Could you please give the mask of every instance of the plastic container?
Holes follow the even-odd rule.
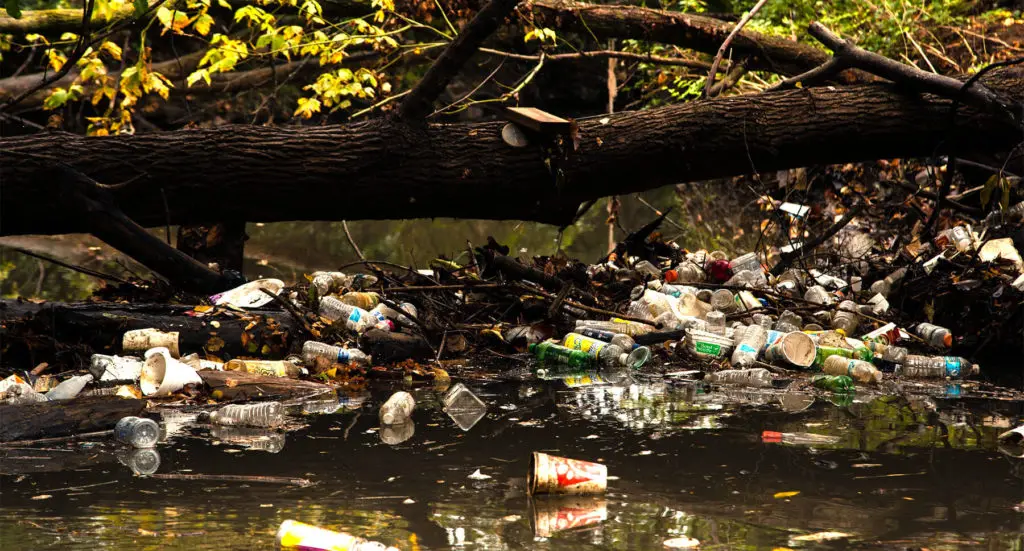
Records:
[[[303,344],[302,355],[304,363],[308,366],[313,365],[317,357],[323,357],[334,363],[346,365],[353,363],[363,366],[368,366],[372,362],[372,358],[360,350],[355,348],[345,348],[315,341],[307,341]]]
[[[263,360],[241,359],[234,359],[229,361],[225,364],[224,369],[228,371],[238,371],[267,376],[295,378],[308,374],[308,371],[294,361],[284,360]]]
[[[576,333],[568,333],[563,340],[563,345],[568,348],[582,351],[596,358],[603,365],[608,367],[619,366],[624,366],[636,369],[641,367],[649,360],[651,353],[647,347],[640,346],[628,352],[622,347]]]
[[[718,289],[712,293],[710,301],[711,306],[714,310],[726,313],[731,313],[737,311],[739,307],[736,301],[735,295],[728,289]]]
[[[160,427],[156,422],[151,419],[129,416],[119,420],[115,426],[114,431],[114,436],[115,440],[121,443],[130,445],[136,448],[150,448],[156,445],[160,437]]]
[[[67,400],[76,397],[94,378],[92,374],[86,374],[72,377],[62,382],[44,394],[49,401],[62,400]]]
[[[610,343],[619,346],[625,350],[632,350],[638,346],[633,338],[628,335],[591,327],[582,326],[575,329],[574,332],[578,334]]]
[[[763,368],[755,368],[753,369],[725,370],[714,373],[710,373],[705,376],[704,380],[711,383],[726,384],[733,384],[742,386],[768,388],[772,386],[772,376],[771,372]]]
[[[343,321],[347,328],[358,333],[361,333],[375,326],[379,321],[377,318],[364,309],[344,303],[339,299],[331,296],[321,297],[319,304],[320,306],[320,315],[331,322]]]
[[[682,319],[686,317],[691,317],[704,319],[707,313],[712,310],[711,305],[698,299],[694,293],[683,293],[673,306],[673,311],[678,318]]]
[[[831,305],[834,301],[834,295],[833,295],[821,285],[814,285],[807,290],[804,295],[804,299],[810,302],[821,305]]]
[[[941,356],[932,357],[917,355],[907,355],[902,366],[898,367],[895,372],[898,376],[914,378],[949,378],[958,379],[979,375],[980,367],[961,357]]]
[[[735,345],[734,341],[728,337],[697,329],[687,330],[686,337],[686,348],[690,353],[699,357],[718,359],[728,356],[731,352]]]
[[[915,327],[914,332],[923,339],[930,345],[937,348],[948,348],[952,346],[953,337],[950,331],[946,328],[928,323],[920,323]]]
[[[882,373],[872,364],[865,361],[834,355],[827,357],[822,366],[822,372],[829,375],[845,375],[851,377],[855,382],[870,384],[877,384],[881,382],[882,378]]]
[[[907,272],[907,268],[900,268],[884,278],[873,283],[870,288],[870,292],[873,294],[879,294],[884,297],[888,298],[894,287],[902,281]]]
[[[782,363],[805,369],[813,365],[816,354],[816,346],[810,336],[800,332],[790,332],[773,339],[773,343],[765,350],[765,357],[766,361],[777,364]]]
[[[870,362],[875,358],[870,349],[863,347],[855,349],[846,348],[835,346],[828,346],[818,345],[816,351],[815,358],[813,364],[820,367],[829,356],[839,356],[851,359],[857,359]]]
[[[726,315],[720,311],[715,310],[708,313],[706,317],[706,330],[709,332],[724,336],[726,333]]]
[[[811,383],[815,388],[837,392],[846,392],[854,390],[854,382],[852,378],[846,375],[816,375],[811,378]]]
[[[772,431],[763,431],[762,436],[762,441],[766,443],[780,443],[792,445],[827,445],[839,443],[841,439],[837,436],[824,435],[802,432],[798,432],[784,433]]]
[[[735,348],[732,353],[731,362],[734,367],[743,368],[753,364],[757,359],[767,340],[767,331],[759,325],[750,325],[745,327],[742,331],[737,331],[736,344]]]
[[[651,325],[619,319],[614,319],[609,321],[587,320],[576,320],[576,327],[589,327],[611,331],[624,334],[633,337],[646,334],[654,331],[655,327]]]
[[[662,275],[661,270],[648,261],[644,260],[637,263],[634,267],[635,271],[642,275],[661,279]]]
[[[694,283],[703,282],[706,277],[704,270],[698,265],[692,262],[686,261],[677,266],[674,270],[670,270],[665,273],[665,281],[672,283]],[[670,276],[670,273],[675,275]]]
[[[381,303],[381,299],[379,294],[374,292],[362,292],[354,291],[346,293],[340,297],[341,302],[364,309],[368,311],[373,309]]]
[[[789,333],[802,330],[801,329],[803,322],[802,318],[798,315],[791,311],[785,310],[780,314],[777,322],[774,328],[777,331],[785,333]]]
[[[461,382],[449,389],[442,399],[443,411],[464,431],[468,431],[486,414],[487,408],[486,404]]]
[[[838,307],[832,317],[832,327],[838,331],[842,331],[847,336],[851,336],[856,334],[856,330],[859,324],[859,315],[857,312],[857,305],[852,301],[846,300],[839,303]]]
[[[182,389],[188,385],[199,385],[203,383],[195,369],[171,357],[167,348],[157,347],[147,351],[145,357],[145,363],[140,374],[139,386],[143,394],[148,397],[167,396]]]
[[[757,254],[753,252],[749,252],[731,260],[729,264],[731,270],[735,273],[743,271],[759,272],[763,271]]]
[[[395,425],[407,422],[410,418],[415,406],[415,400],[408,392],[400,391],[393,394],[381,407],[379,411],[379,416],[381,424],[386,425]]]
[[[273,428],[283,425],[285,421],[284,410],[283,406],[277,402],[265,402],[250,404],[236,404],[228,405],[210,414],[210,421],[215,424],[230,426],[243,426]]]

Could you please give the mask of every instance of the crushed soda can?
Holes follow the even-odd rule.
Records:
[[[549,455],[539,452],[533,452],[529,466],[527,482],[527,490],[530,495],[545,494],[595,494],[602,493],[606,490],[607,482],[607,467],[602,464]]]

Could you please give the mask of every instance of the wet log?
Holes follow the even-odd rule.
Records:
[[[152,327],[166,331],[179,331],[179,348],[183,354],[205,352],[224,359],[240,356],[280,358],[286,354],[301,324],[288,312],[281,310],[259,309],[242,314],[230,313],[193,317],[187,314],[193,306],[153,304],[87,303],[34,303],[4,299],[0,304],[0,320],[6,328],[4,362],[13,362],[20,357],[35,366],[40,361],[73,363],[74,359],[64,358],[63,351],[72,350],[84,353],[120,354],[123,333],[128,330]],[[246,327],[254,320],[258,323],[246,332]],[[263,345],[268,345],[267,353],[263,355]]]
[[[113,397],[87,397],[70,400],[17,405],[0,405],[0,441],[9,441],[60,436],[111,429],[122,417],[138,415],[144,410],[147,401],[136,399],[124,399]]]
[[[948,151],[949,100],[930,95],[908,94],[893,85],[874,84],[842,87],[812,88],[706,100],[583,121],[579,125],[579,147],[565,159],[548,157],[540,148],[513,148],[501,141],[501,122],[419,126],[391,120],[376,120],[336,126],[287,128],[229,126],[154,134],[84,137],[56,132],[0,139],[1,192],[0,235],[72,233],[87,230],[78,214],[51,201],[59,192],[41,169],[59,160],[103,183],[123,184],[111,192],[121,211],[143,226],[208,223],[232,218],[253,221],[387,219],[441,217],[532,220],[556,224],[570,223],[580,202],[599,197],[636,192],[676,183],[804,166],[889,158],[939,155]],[[964,108],[958,118],[958,153],[1006,151],[1020,141],[1019,130],[986,113]],[[1010,68],[982,79],[988,86],[1015,102],[1024,99],[1024,71]],[[557,184],[549,168],[554,165],[565,175]],[[160,195],[162,189],[167,197],[166,210]]]
[[[210,390],[211,396],[217,401],[246,401],[256,399],[284,399],[306,397],[333,391],[331,387],[325,384],[282,377],[264,376],[243,372],[202,370],[198,373]]]
[[[420,336],[406,333],[392,332],[376,329],[370,329],[361,335],[359,339],[359,348],[363,351],[372,356],[375,365],[385,364],[409,359],[422,360],[432,359],[435,353],[428,342]]]

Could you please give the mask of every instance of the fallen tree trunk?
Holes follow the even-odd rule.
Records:
[[[566,159],[547,159],[540,147],[512,148],[499,137],[503,123],[414,126],[387,119],[318,128],[227,127],[130,136],[83,137],[60,133],[0,139],[0,193],[0,235],[73,233],[87,230],[79,211],[51,200],[60,192],[43,169],[60,160],[101,183],[123,184],[110,192],[119,208],[140,225],[197,224],[233,218],[251,221],[384,219],[442,217],[532,220],[556,224],[568,224],[581,200],[656,188],[668,184],[810,165],[941,154],[945,151],[949,101],[935,96],[903,94],[891,85],[875,84],[833,88],[812,88],[716,99],[609,116],[606,123],[592,119],[579,124],[578,149]],[[1005,151],[1019,142],[1019,132],[986,114],[964,108],[958,120],[959,153]],[[1024,98],[1024,72],[1010,69],[982,80],[1014,102]],[[547,162],[562,169],[565,179],[557,186]]]
[[[212,398],[219,401],[246,401],[258,399],[278,399],[299,398],[328,393],[333,391],[332,387],[325,384],[282,377],[263,376],[244,372],[200,370],[198,374],[209,389]]]
[[[0,405],[0,442],[35,438],[50,437],[112,429],[120,418],[141,414],[146,405],[146,401],[139,399],[124,399],[113,397],[85,397],[72,400],[46,402],[18,405]]]

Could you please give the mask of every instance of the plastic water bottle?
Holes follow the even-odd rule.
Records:
[[[761,325],[750,325],[745,327],[741,332],[737,331],[736,346],[732,353],[731,360],[732,365],[739,368],[746,367],[754,363],[757,359],[767,340],[767,331]]]
[[[814,285],[807,290],[804,295],[804,299],[810,302],[821,305],[831,305],[834,301],[834,296],[821,285]]]
[[[535,355],[542,365],[549,363],[562,365],[573,368],[583,369],[596,368],[598,364],[597,358],[591,356],[585,352],[568,348],[548,341],[537,343],[530,343],[528,346],[528,351]]]
[[[607,330],[628,335],[634,337],[649,333],[655,330],[654,326],[646,324],[624,320],[618,320],[614,319],[609,321],[589,320],[576,320],[576,327],[590,327]]]
[[[149,448],[155,446],[160,436],[160,429],[158,424],[152,419],[129,416],[119,420],[115,426],[114,431],[114,438],[119,442],[130,445],[136,448]]]
[[[94,380],[93,374],[86,374],[72,377],[62,382],[44,394],[48,400],[66,400],[76,397],[84,388],[88,383]]]
[[[854,335],[859,324],[859,316],[857,313],[857,305],[852,301],[846,300],[839,303],[837,311],[832,315],[832,327],[838,331],[842,331],[846,336],[850,336]]]
[[[343,303],[359,307],[365,310],[371,310],[381,303],[380,296],[378,293],[372,292],[356,292],[354,291],[343,294],[340,299]]]
[[[397,323],[404,326],[411,326],[415,324],[407,315],[392,308],[386,304],[381,303],[370,312],[375,315],[379,314],[390,320],[394,320]],[[408,301],[398,304],[401,309],[414,317],[418,317],[419,313],[417,307]]]
[[[596,339],[616,345],[626,350],[633,350],[638,346],[633,338],[628,335],[611,331],[590,327],[583,326],[575,328],[574,332],[584,336]]]
[[[252,404],[236,404],[228,405],[210,414],[210,421],[215,424],[231,426],[247,426],[273,428],[283,425],[285,421],[284,409],[279,402],[264,402]]]
[[[311,298],[315,300],[336,291],[346,288],[359,290],[374,287],[378,282],[377,277],[367,274],[355,274],[347,275],[341,272],[316,271],[312,275],[312,279],[310,289]]]
[[[708,373],[703,380],[713,383],[721,383],[764,388],[772,386],[772,374],[768,369],[761,368],[749,369],[725,370],[714,373]]]
[[[731,260],[729,265],[734,274],[743,271],[749,271],[754,272],[763,271],[757,254],[753,252],[748,252]]]
[[[928,323],[920,323],[915,327],[914,332],[932,346],[939,348],[948,348],[952,346],[952,335],[949,329]]]
[[[840,356],[849,359],[857,359],[870,362],[874,359],[874,354],[866,347],[862,347],[854,349],[831,346],[817,346],[815,359],[813,365],[818,366],[823,366],[826,359],[831,356]]]
[[[860,360],[846,358],[841,356],[834,355],[828,357],[824,362],[822,368],[823,373],[831,375],[845,375],[860,383],[879,384],[882,379],[882,373],[872,364],[868,362]]]
[[[375,326],[379,320],[367,311],[361,308],[347,304],[336,298],[331,296],[327,296],[320,299],[320,315],[328,320],[332,322],[343,320],[347,328],[358,333],[361,333]]]
[[[415,406],[415,400],[408,392],[400,391],[393,394],[381,407],[379,412],[380,422],[384,425],[394,425],[404,423],[408,421],[412,413]]]
[[[779,316],[779,318],[774,328],[778,332],[787,333],[800,331],[802,326],[803,321],[801,317],[793,312],[785,309]]]
[[[674,311],[672,302],[679,299],[642,286],[642,294],[635,300],[630,305],[627,311],[629,316],[642,319],[652,320],[665,313]]]
[[[369,366],[373,358],[356,348],[344,348],[314,341],[306,341],[303,346],[302,353],[303,361],[308,365],[314,365],[316,357],[322,357],[327,359],[334,363],[346,365],[353,363],[363,366]]]
[[[224,366],[224,370],[229,371],[240,371],[260,375],[274,377],[279,377],[298,378],[309,373],[307,370],[298,364],[299,359],[292,357],[291,359],[281,360],[234,359],[227,362]]]
[[[957,379],[979,375],[980,367],[961,357],[944,357],[940,356],[932,357],[917,355],[907,355],[903,365],[897,368],[896,373],[899,376],[915,378],[950,378]]]
[[[706,277],[704,270],[698,265],[690,261],[686,261],[677,266],[676,268],[665,272],[664,277],[665,281],[669,283],[695,283],[704,281]]]
[[[726,315],[720,311],[715,310],[708,313],[706,317],[706,323],[707,331],[713,333],[724,336],[726,333]]]
[[[563,340],[563,346],[570,349],[582,351],[595,358],[603,365],[607,367],[618,366],[627,366],[635,369],[643,366],[650,357],[650,350],[646,347],[640,346],[628,353],[621,347],[576,333],[568,333]]]
[[[661,270],[648,261],[644,260],[637,263],[634,268],[636,272],[642,275],[661,279],[662,275]]]
[[[883,279],[875,282],[871,285],[870,290],[871,294],[880,294],[884,297],[888,298],[892,291],[893,287],[902,281],[907,272],[907,268],[903,267],[891,273]]]
[[[734,295],[729,289],[718,289],[713,292],[711,296],[710,303],[713,309],[721,312],[728,313],[735,312],[739,308]]]

